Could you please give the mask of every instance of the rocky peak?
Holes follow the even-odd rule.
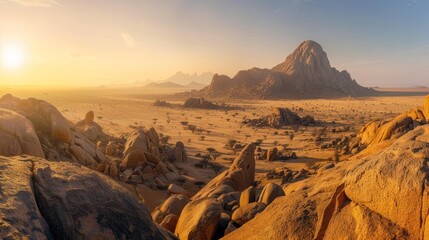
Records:
[[[303,80],[308,81],[320,80],[321,81],[327,81],[333,78],[333,70],[328,59],[327,55],[319,43],[309,40],[303,42],[296,48],[294,52],[289,55],[283,63],[281,63],[273,68],[274,71],[282,72],[290,76],[298,77]]]

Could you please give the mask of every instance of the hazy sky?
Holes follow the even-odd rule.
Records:
[[[166,78],[178,71],[193,73],[209,71],[233,76],[238,70],[254,67],[265,67],[270,68],[279,63],[304,40],[311,39],[320,43],[328,54],[332,65],[340,70],[346,69],[360,83],[367,86],[398,86],[429,85],[429,0],[214,0],[210,1],[192,0],[0,0],[0,48],[13,45],[21,49],[24,61],[21,67],[10,68],[0,65],[0,84],[57,85],[95,85],[115,83],[128,83],[138,80]]]

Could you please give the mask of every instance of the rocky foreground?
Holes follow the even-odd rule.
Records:
[[[145,130],[137,129],[122,139],[109,136],[95,123],[93,113],[89,112],[83,121],[73,124],[68,122],[55,107],[48,103],[37,99],[20,99],[7,95],[0,99],[0,239],[286,239],[423,239],[429,237],[429,212],[427,183],[429,170],[429,96],[421,107],[408,111],[394,119],[375,121],[366,125],[352,142],[361,151],[347,161],[322,166],[315,175],[292,181],[283,181],[282,185],[271,183],[259,187],[255,182],[255,158],[256,148],[254,144],[247,144],[227,170],[221,173],[193,195],[183,189],[184,181],[181,170],[175,167],[174,163],[188,161],[183,143],[165,144],[154,129]],[[145,205],[155,196],[146,191],[137,191],[148,188],[155,190],[168,190],[171,196],[151,213]],[[291,172],[280,169],[275,174],[290,179]]]

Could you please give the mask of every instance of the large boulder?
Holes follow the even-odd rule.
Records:
[[[145,152],[148,152],[149,148],[148,144],[148,138],[143,130],[139,129],[134,131],[129,134],[126,140],[124,152],[124,156],[126,156],[133,151],[138,150]]]
[[[201,240],[212,239],[215,233],[215,231],[220,220],[221,216],[222,207],[213,199],[202,199],[198,200],[195,200],[186,205],[181,214],[176,227],[175,234],[179,239],[184,240]]]
[[[183,162],[187,161],[187,155],[184,144],[180,141],[178,141],[175,146],[174,154],[175,156],[175,160],[178,162]]]
[[[169,215],[173,215],[179,217],[184,207],[188,204],[190,200],[188,196],[181,194],[174,194],[169,197],[166,201],[155,209],[152,214],[152,219],[156,222],[160,224],[161,224],[163,221],[166,226],[168,222],[168,227],[171,228],[176,227],[177,221],[174,222],[174,220],[174,219],[165,220]],[[172,216],[168,217],[172,219]],[[171,229],[166,228],[169,230]]]
[[[129,192],[108,177],[82,166],[63,162],[49,162],[43,159],[32,157],[16,157],[10,158],[0,157],[0,184],[1,188],[0,195],[0,239],[122,239],[170,239],[166,231],[161,230],[154,224],[146,207],[142,204]]]
[[[240,197],[239,206],[242,207],[243,207],[251,203],[255,202],[256,198],[256,189],[254,186],[250,186],[250,187],[246,189],[241,193]]]
[[[285,194],[282,188],[278,185],[274,183],[268,183],[263,189],[259,197],[258,202],[261,202],[266,204],[267,205],[268,205],[276,199],[277,197],[284,196]]]
[[[409,132],[397,140],[378,154],[361,158],[353,157],[349,161],[338,163],[335,168],[308,179],[291,184],[284,188],[287,196],[275,199],[265,210],[243,226],[225,237],[225,239],[424,239],[428,238],[429,228],[429,205],[427,204],[429,193],[427,182],[429,171],[427,164],[429,157],[429,125],[423,125]]]
[[[126,168],[135,168],[139,166],[144,166],[145,164],[148,160],[147,160],[145,152],[144,152],[140,150],[134,150],[127,154],[126,156],[122,161],[121,163],[121,167]]]
[[[14,156],[19,155],[26,154],[38,157],[44,157],[43,150],[32,123],[24,117],[12,111],[0,108],[0,155],[5,156]]]

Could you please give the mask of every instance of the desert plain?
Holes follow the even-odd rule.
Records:
[[[94,121],[100,125],[106,134],[117,137],[125,137],[135,129],[148,129],[153,127],[158,133],[169,137],[168,142],[173,144],[179,141],[185,144],[189,161],[175,163],[179,168],[184,170],[188,178],[195,182],[207,183],[219,173],[228,168],[241,150],[225,146],[232,139],[243,145],[260,141],[259,147],[265,150],[276,147],[280,150],[296,153],[297,159],[269,161],[263,159],[256,161],[255,179],[263,186],[270,182],[281,184],[281,179],[267,179],[267,173],[283,167],[296,171],[304,169],[314,173],[318,166],[348,160],[350,154],[335,156],[335,147],[320,147],[339,138],[355,136],[367,122],[393,118],[409,109],[420,106],[425,99],[424,93],[416,96],[397,96],[323,99],[295,100],[273,100],[212,98],[207,100],[226,107],[217,109],[186,108],[182,106],[186,98],[174,96],[178,89],[162,89],[162,95],[156,88],[157,95],[152,94],[154,89],[141,88],[137,89],[119,88],[43,88],[7,87],[0,90],[0,96],[10,93],[17,97],[24,98],[32,97],[45,100],[55,106],[73,124],[82,120],[87,112],[93,111],[95,115]],[[281,128],[261,127],[250,127],[243,124],[243,119],[252,119],[271,114],[276,107],[293,109],[301,116],[309,115],[314,117],[317,123],[311,126],[285,126]],[[156,197],[147,198],[145,203],[151,212],[169,196],[168,190],[151,191]],[[193,166],[202,160],[201,156],[213,154],[217,154],[214,161],[222,167],[216,171],[210,168],[197,168]],[[155,100],[164,100],[173,105],[170,107],[154,106]],[[201,189],[192,184],[184,186],[192,195]],[[323,138],[319,141],[315,141],[315,134],[325,128]],[[197,131],[190,131],[182,122],[197,126]],[[392,89],[400,93],[400,89]]]

